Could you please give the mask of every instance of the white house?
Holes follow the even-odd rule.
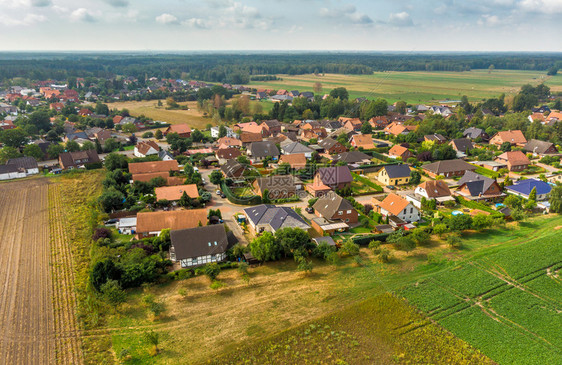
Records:
[[[211,137],[215,138],[219,138],[219,133],[220,127],[218,126],[216,126],[211,128]],[[227,127],[225,127],[226,129],[226,137],[235,138],[237,137],[237,135],[231,128]]]
[[[418,222],[421,218],[421,214],[418,208],[405,198],[393,193],[391,193],[381,202],[378,201],[374,202],[378,209],[380,213],[384,216],[396,216],[402,220],[406,222]]]
[[[19,169],[21,169],[25,171],[26,175],[31,175],[40,173],[39,172],[39,170],[37,162],[33,157],[21,157],[17,158],[9,159],[6,164],[9,165],[14,165]]]
[[[25,169],[18,168],[16,165],[12,164],[8,164],[6,165],[0,165],[0,180],[7,180],[19,178],[23,178],[27,176]]]
[[[134,149],[134,155],[137,157],[145,157],[151,155],[155,155],[159,153],[159,146],[153,141],[142,141],[137,144]]]
[[[121,234],[135,234],[136,232],[137,218],[135,217],[131,217],[133,218],[122,218],[117,222],[116,227]]]

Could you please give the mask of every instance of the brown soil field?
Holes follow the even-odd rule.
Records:
[[[61,206],[52,200],[56,193],[56,186],[49,183],[48,179],[39,178],[0,184],[0,274],[0,363],[11,364],[48,364],[55,363],[78,364],[83,363],[81,346],[75,316],[71,258],[68,244],[64,239],[63,230],[64,220],[60,219]]]

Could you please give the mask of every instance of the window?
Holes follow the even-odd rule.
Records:
[[[404,209],[404,212],[402,213],[406,214],[407,213],[407,209]]]
[[[351,214],[352,212],[352,210],[347,210],[347,214]]]
[[[343,211],[338,211],[338,215],[342,215],[343,213]]]
[[[192,258],[192,265],[196,265],[198,260],[196,259],[198,258]]]
[[[211,255],[211,261],[216,261],[216,255]]]
[[[414,213],[413,212],[413,208],[414,207],[410,208],[410,214]]]
[[[347,222],[349,222],[349,219],[344,220]]]

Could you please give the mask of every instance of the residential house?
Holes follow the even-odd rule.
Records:
[[[136,228],[137,220],[136,216],[134,217],[130,217],[120,218],[115,225],[116,228],[120,234],[127,234],[127,235],[136,233]]]
[[[527,141],[523,134],[520,130],[511,130],[507,131],[501,131],[495,134],[490,140],[490,144],[494,144],[500,147],[504,143],[509,143],[513,146],[514,145],[520,147],[524,147]]]
[[[134,148],[134,155],[137,157],[145,157],[150,155],[154,155],[158,154],[160,148],[156,142],[150,140],[148,141],[144,141],[138,142]]]
[[[332,167],[319,168],[315,175],[312,183],[307,185],[306,186],[306,190],[315,197],[320,197],[334,190],[350,187],[353,180],[350,170],[347,166],[336,166]]]
[[[524,153],[520,151],[509,151],[502,154],[496,157],[495,161],[506,164],[510,172],[511,171],[522,171],[526,169],[531,163],[530,161]]]
[[[375,199],[373,201],[375,207],[379,213],[386,217],[394,216],[405,222],[416,222],[421,219],[421,215],[419,210],[413,204],[403,197],[394,193],[391,193],[381,202]]]
[[[129,171],[132,175],[132,181],[146,181],[143,175],[148,175],[152,178],[159,176],[170,176],[170,172],[179,172],[179,166],[177,160],[172,160],[168,161],[153,161],[133,163],[128,163]],[[152,175],[156,173],[159,175]]]
[[[234,159],[229,159],[220,167],[223,174],[226,178],[239,178],[244,175],[243,174],[245,170],[245,167],[236,160]]]
[[[298,213],[289,207],[282,206],[278,207],[274,205],[266,204],[262,204],[244,209],[244,214],[249,225],[257,235],[266,231],[269,232],[274,233],[278,230],[285,228],[299,228],[307,231],[311,228]]]
[[[329,138],[325,138],[318,143],[319,146],[324,149],[325,152],[329,154],[339,154],[347,151],[347,148],[339,142],[338,141],[328,137]]]
[[[271,120],[267,120],[262,122],[261,124],[262,130],[262,134],[264,134],[268,136],[275,136],[280,133],[281,133],[281,125],[279,121],[275,119]]]
[[[173,155],[169,152],[164,150],[160,150],[158,153],[159,160],[165,161],[169,161],[174,160],[174,159]]]
[[[545,124],[551,126],[552,126],[557,122],[562,122],[562,112],[553,111],[549,113],[549,114],[545,119],[544,125]]]
[[[351,224],[358,222],[358,213],[350,202],[342,197],[333,192],[332,192],[319,198],[313,206],[314,211],[317,216],[332,221],[339,221]]]
[[[273,176],[261,177],[256,179],[253,184],[253,188],[256,194],[263,197],[266,191],[268,192],[268,196],[270,200],[293,198],[296,194],[295,178],[291,175],[282,175],[284,176],[275,175]]]
[[[7,161],[6,165],[15,165],[18,169],[22,169],[25,171],[26,175],[29,175],[38,174],[39,172],[38,164],[34,157],[27,157],[12,158]]]
[[[406,135],[412,131],[416,130],[416,126],[405,125],[397,122],[393,122],[389,124],[384,128],[385,135],[386,134],[390,134],[395,136],[402,135]]]
[[[438,176],[443,176],[448,178],[458,176],[463,176],[466,171],[475,171],[477,167],[459,159],[452,160],[444,160],[435,162],[422,166],[422,169],[430,176],[434,178]]]
[[[281,151],[283,155],[302,154],[307,158],[311,158],[314,151],[310,148],[306,146],[299,142],[291,142],[287,143],[282,143],[281,147]]]
[[[259,142],[263,140],[263,137],[261,133],[242,132],[240,135],[240,140],[242,144],[242,146],[247,146],[255,142]]]
[[[186,229],[174,230],[170,232],[170,260],[173,262],[179,262],[182,268],[188,268],[226,260],[227,256],[227,250],[237,243],[238,241],[231,231],[227,231],[222,223],[217,225],[211,225]]]
[[[366,150],[374,149],[375,147],[371,134],[356,134],[351,137],[350,141],[349,141],[352,146]]]
[[[524,148],[524,150],[531,153],[536,156],[537,155],[543,155],[554,154],[559,153],[554,143],[542,141],[540,140],[532,139],[528,141]]]
[[[211,133],[211,137],[214,138],[219,138],[220,131],[220,127],[218,126],[214,126],[216,127],[211,127],[210,131]],[[226,133],[225,137],[235,138],[237,135],[233,130],[232,128],[228,127],[225,126]]]
[[[266,99],[270,96],[267,93],[263,92],[257,92],[256,95],[256,100],[259,100]]]
[[[199,197],[198,188],[196,184],[190,184],[186,185],[166,186],[155,188],[155,193],[157,201],[163,200],[172,201],[179,201],[185,191],[189,198],[195,199]]]
[[[215,153],[215,155],[218,160],[219,164],[224,164],[227,160],[234,159],[242,155],[241,151],[237,148],[236,148],[230,147],[232,148],[228,148],[218,149]]]
[[[137,215],[137,238],[140,239],[150,237],[159,236],[163,229],[178,230],[183,229],[194,228],[200,226],[205,226],[207,222],[207,209],[190,209],[188,210],[158,211],[154,212],[139,212]]]
[[[248,147],[247,151],[246,151],[249,158],[252,163],[260,162],[269,157],[274,161],[278,160],[280,153],[278,147],[273,143],[269,141],[260,141],[258,142],[252,142]]]
[[[170,133],[177,133],[180,137],[189,138],[191,135],[192,130],[191,129],[187,124],[173,124],[168,127],[164,132],[164,136],[168,135]]]
[[[284,164],[289,164],[291,168],[297,170],[305,168],[307,159],[304,153],[296,153],[298,154],[282,155],[281,154],[279,161],[279,165]]]
[[[87,151],[65,152],[60,154],[58,158],[60,167],[64,170],[84,167],[88,165],[101,162],[98,153],[94,150],[85,150]]]
[[[528,199],[530,194],[533,189],[536,189],[536,201],[542,201],[547,200],[552,189],[552,185],[537,179],[527,179],[525,180],[521,180],[510,186],[506,186],[505,188],[509,193]]]
[[[394,186],[399,185],[408,184],[410,180],[410,175],[411,171],[409,166],[406,164],[399,164],[397,165],[390,165],[384,166],[377,171],[377,180],[382,184],[388,186]]]
[[[529,116],[528,118],[531,123],[537,121],[543,124],[545,124],[546,118],[544,114],[539,112],[535,112],[530,115]]]
[[[287,90],[283,89],[279,89],[276,94],[277,95],[289,95],[289,92]]]
[[[463,177],[458,182],[458,187],[455,194],[471,200],[485,200],[497,198],[502,196],[501,188],[495,179],[492,179],[478,174],[472,171],[467,171]]]
[[[396,144],[398,145],[395,145],[390,149],[388,153],[389,157],[397,159],[400,158],[405,162],[410,158],[415,156],[413,152],[412,152],[407,148],[401,145]]]
[[[368,122],[372,127],[374,129],[380,130],[385,128],[390,122],[386,116],[375,116],[377,117],[372,117]]]
[[[408,194],[405,196],[407,200],[413,203],[416,207],[421,208],[421,203],[424,198],[428,200],[434,200],[438,203],[443,203],[447,201],[455,201],[448,186],[443,180],[428,180],[418,185],[415,190],[413,194]]]
[[[308,142],[312,140],[321,140],[327,137],[327,133],[325,129],[320,127],[316,128],[310,129],[305,129],[301,130],[300,137],[301,141],[306,141]]]
[[[320,122],[322,127],[327,131],[325,132],[331,133],[341,128],[342,128],[342,126],[341,122],[333,120],[324,120]]]
[[[12,121],[8,120],[0,120],[0,130],[4,130],[15,129],[16,127],[13,123]]]
[[[360,131],[363,123],[359,118],[345,118],[341,117],[337,120],[344,126],[342,127],[351,131]]]
[[[473,127],[470,127],[463,131],[463,137],[473,140],[480,139],[485,141],[489,140],[489,137],[487,133],[482,129]]]
[[[351,151],[349,152],[345,152],[334,156],[332,161],[339,162],[344,162],[351,165],[363,165],[372,164],[372,157],[360,151]]]
[[[462,154],[466,155],[467,154],[469,150],[473,149],[474,147],[470,139],[466,138],[461,138],[459,139],[454,139],[448,144],[452,146],[452,147],[457,153],[457,155]]]
[[[21,168],[14,164],[8,164],[4,165],[0,165],[0,180],[9,180],[19,178],[23,178],[27,176],[25,169]]]
[[[447,141],[447,140],[443,135],[435,133],[435,134],[428,135],[424,135],[424,141],[430,142],[434,142],[439,144],[446,143]]]
[[[434,105],[429,108],[434,114],[443,115],[441,116],[446,117],[452,114],[454,114],[453,113],[449,107],[445,106],[438,106]]]
[[[349,225],[343,221],[340,220],[334,221],[329,220],[323,217],[316,217],[311,219],[311,226],[314,231],[321,235],[327,237],[322,237],[312,238],[313,241],[320,241],[316,244],[323,242],[323,239],[330,239],[333,243],[333,239],[330,236],[339,232],[343,232],[349,230]],[[335,246],[335,241],[333,245]]]
[[[242,147],[242,141],[239,139],[234,137],[230,137],[226,136],[226,137],[219,138],[216,142],[216,146],[217,145],[219,149],[224,148],[229,148],[233,147],[238,148]],[[262,138],[258,139],[261,140],[261,139]]]

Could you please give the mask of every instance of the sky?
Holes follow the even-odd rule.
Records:
[[[284,0],[0,0],[0,50],[9,51],[42,50],[96,51],[100,50],[125,51],[286,50],[313,51],[330,50],[353,51],[402,51],[414,53],[424,51],[527,51],[562,52],[562,0]]]

